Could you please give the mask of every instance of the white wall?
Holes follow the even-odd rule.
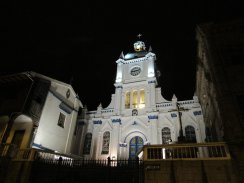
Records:
[[[71,146],[74,132],[75,124],[76,126],[77,117],[79,106],[79,102],[77,98],[75,98],[74,94],[71,92],[69,99],[70,104],[74,106],[76,110],[74,110],[69,114],[63,110],[59,106],[62,101],[55,94],[59,94],[65,98],[66,98],[66,92],[68,88],[66,87],[60,87],[59,84],[52,84],[52,85],[57,93],[49,91],[47,97],[40,119],[39,124],[35,138],[34,143],[43,147],[46,148],[57,151],[61,153],[71,153]],[[64,126],[64,128],[58,126],[58,121],[60,112],[66,116]]]

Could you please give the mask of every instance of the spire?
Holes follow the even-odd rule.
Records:
[[[152,52],[152,47],[150,45],[148,52]]]
[[[194,93],[193,99],[195,103],[199,103],[199,100],[197,95],[196,94],[196,90]]]
[[[97,108],[97,114],[100,115],[101,115],[102,107],[102,105],[101,102]]]
[[[124,56],[123,51],[122,51],[119,58],[124,59]]]
[[[177,108],[177,98],[175,94],[173,94],[172,101],[172,106],[175,108]]]
[[[175,94],[173,94],[172,100],[176,100],[177,102],[177,98]]]
[[[140,39],[142,35],[142,34],[139,33],[137,36],[139,40],[140,40]]]
[[[100,103],[98,107],[96,107],[102,109],[102,104]]]

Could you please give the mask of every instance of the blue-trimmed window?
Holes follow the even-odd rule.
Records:
[[[90,154],[91,145],[92,139],[92,134],[91,133],[87,133],[85,137],[84,147],[83,150],[83,154]]]
[[[104,132],[103,137],[102,151],[101,154],[109,154],[109,149],[110,137],[110,133],[111,132],[108,131]]]
[[[129,158],[131,159],[135,159],[137,157],[137,153],[143,148],[144,143],[142,138],[138,136],[133,137],[130,141],[129,154]]]

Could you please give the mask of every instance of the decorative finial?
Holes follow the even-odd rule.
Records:
[[[124,59],[125,58],[124,55],[123,50],[120,55],[120,58]]]
[[[139,33],[137,36],[140,40],[140,37],[143,35]]]
[[[172,99],[178,100],[177,99],[177,98],[175,94],[174,93]]]
[[[152,47],[150,46],[148,51],[151,52],[152,52]]]

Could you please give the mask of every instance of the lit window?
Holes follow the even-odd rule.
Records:
[[[63,128],[64,128],[65,120],[66,116],[62,113],[60,113],[58,121],[58,126],[62,127]]]
[[[109,148],[110,136],[110,132],[106,131],[105,133],[104,131],[103,137],[102,152],[101,154],[108,154],[109,152]]]
[[[91,133],[87,133],[85,137],[84,147],[83,148],[83,154],[90,154],[91,144],[92,138],[92,134]]]
[[[139,108],[144,108],[145,106],[145,91],[144,90],[140,90],[140,101]]]
[[[136,108],[137,108],[138,100],[138,93],[139,92],[135,91],[133,93],[133,107]]]
[[[125,108],[128,109],[130,108],[130,92],[128,92],[126,93],[125,104]]]

